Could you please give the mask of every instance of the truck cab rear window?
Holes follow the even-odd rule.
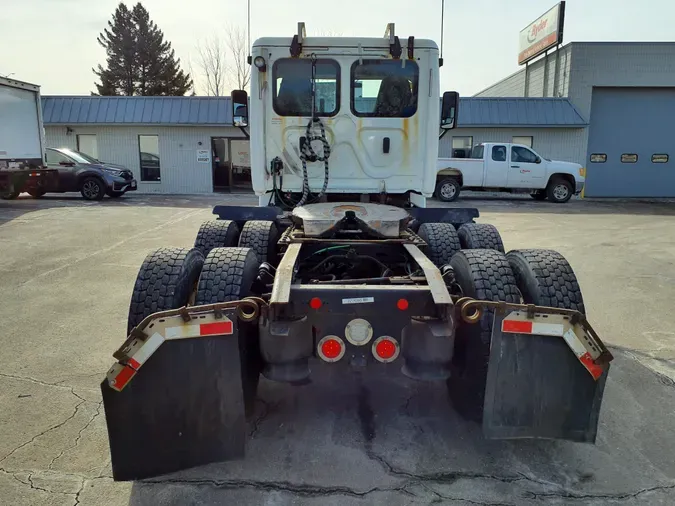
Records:
[[[275,112],[281,116],[293,116],[312,117],[312,62],[308,59],[295,59],[288,58],[277,60],[273,66],[273,83],[274,87],[273,106]],[[315,86],[315,108],[317,116],[334,116],[339,110],[339,87],[340,69],[339,65],[335,60],[325,59],[316,59]]]
[[[353,63],[351,70],[351,110],[354,115],[360,117],[400,117],[405,118],[413,116],[417,109],[417,101],[419,74],[419,69],[415,61],[395,60],[368,60],[364,59]]]

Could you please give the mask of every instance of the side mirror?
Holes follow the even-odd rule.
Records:
[[[459,94],[456,92],[445,92],[442,99],[441,114],[440,128],[446,130],[453,129],[457,126],[457,122],[459,101]]]
[[[248,114],[248,99],[247,92],[243,90],[234,90],[231,92],[231,96],[233,115],[233,124],[237,127],[245,127],[249,125]]]
[[[540,164],[542,161],[543,160],[539,157],[538,156],[535,163]]]

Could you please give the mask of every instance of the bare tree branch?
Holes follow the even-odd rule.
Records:
[[[233,89],[247,90],[249,85],[251,68],[247,60],[250,53],[250,48],[248,48],[245,29],[233,24],[229,24],[226,29],[226,43],[228,50],[228,85]]]
[[[226,88],[225,84],[228,71],[228,67],[226,59],[227,48],[220,38],[214,37],[198,44],[197,48],[198,54],[198,64],[205,82],[206,95],[211,96],[221,96],[225,94]]]

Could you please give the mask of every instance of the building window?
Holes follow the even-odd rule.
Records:
[[[513,136],[512,139],[512,143],[515,144],[519,144],[524,145],[531,148],[533,147],[533,137],[531,136]]]
[[[652,163],[667,163],[669,160],[669,155],[667,154],[653,154],[651,159]]]
[[[414,115],[417,109],[417,100],[419,73],[419,68],[413,60],[406,60],[404,66],[400,60],[369,60],[363,59],[355,61],[351,68],[351,109],[354,115],[361,117],[410,117]]]
[[[473,144],[473,136],[452,136],[452,158],[469,158]]]
[[[92,134],[77,134],[77,150],[93,158],[98,159],[97,142],[96,135]]]
[[[141,175],[141,181],[152,182],[158,182],[161,180],[160,175],[160,162],[158,140],[158,135],[139,135],[139,151]]]
[[[274,111],[281,116],[297,116],[312,117],[312,62],[308,59],[287,58],[278,60],[274,63],[273,70],[274,95],[273,100]],[[315,79],[316,91],[315,99],[316,115],[321,116],[334,116],[339,111],[339,77],[340,67],[336,61],[328,59],[316,59]]]
[[[638,159],[638,155],[636,154],[622,154],[621,157],[621,162],[624,163],[636,163]]]
[[[591,154],[590,159],[591,163],[605,163],[607,160],[607,155],[603,153],[594,153],[596,154]]]
[[[502,146],[493,146],[492,151],[492,159],[493,161],[504,162],[506,161],[506,155],[507,151],[505,146],[501,145]]]

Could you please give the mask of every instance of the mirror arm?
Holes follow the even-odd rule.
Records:
[[[245,129],[245,127],[239,126],[239,128],[242,132],[247,140],[250,140],[250,136],[248,132]]]
[[[450,129],[441,129],[441,132],[439,136],[439,141],[446,135],[449,130]]]

